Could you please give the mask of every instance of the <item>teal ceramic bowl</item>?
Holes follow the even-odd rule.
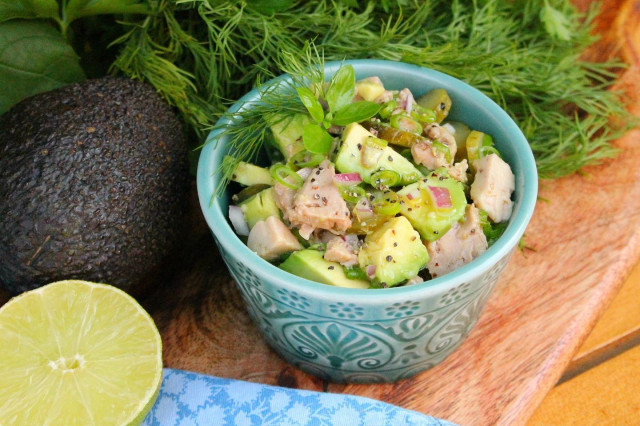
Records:
[[[345,61],[354,67],[357,79],[378,75],[389,89],[400,89],[407,87],[418,96],[434,88],[445,88],[454,102],[449,118],[463,121],[473,128],[491,134],[499,150],[514,172],[516,181],[514,210],[509,224],[501,238],[482,255],[460,269],[427,282],[411,286],[369,290],[342,288],[314,282],[287,273],[257,256],[236,236],[226,217],[230,196],[212,197],[220,177],[215,172],[228,149],[223,138],[217,144],[209,143],[202,149],[197,172],[197,185],[201,208],[223,258],[238,286],[250,315],[270,346],[290,363],[309,373],[334,382],[368,383],[391,382],[410,377],[440,363],[460,345],[476,323],[500,275],[523,234],[533,212],[537,194],[537,173],[533,155],[527,141],[516,124],[500,107],[479,91],[460,81],[442,73],[409,64],[377,60]],[[231,109],[251,108],[250,102],[257,100],[258,93],[254,90],[237,102]],[[325,65],[325,73],[328,78],[340,67],[341,63],[331,62]]]

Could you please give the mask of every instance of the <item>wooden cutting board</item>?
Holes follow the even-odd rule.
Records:
[[[526,244],[534,249],[515,253],[489,301],[477,325],[463,345],[440,365],[411,379],[385,385],[339,385],[328,383],[293,368],[268,348],[251,322],[202,218],[193,193],[192,232],[186,235],[183,250],[175,262],[181,266],[142,301],[154,318],[162,334],[165,366],[261,383],[366,396],[462,424],[523,424],[559,377],[640,256],[640,131],[633,131],[617,142],[621,152],[617,159],[586,169],[584,174],[541,183],[540,198],[532,221],[526,232]],[[634,106],[640,99],[640,3],[628,0],[606,0],[598,24],[602,39],[598,47],[586,53],[590,58],[621,57],[631,65],[621,76],[619,86],[628,95],[630,107],[640,116],[640,106]],[[584,9],[589,1],[577,2]],[[0,295],[0,305],[8,296]]]

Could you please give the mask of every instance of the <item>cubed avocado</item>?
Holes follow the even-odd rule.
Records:
[[[371,174],[380,170],[389,170],[397,172],[400,176],[400,185],[406,185],[417,181],[422,175],[413,164],[389,146],[386,146],[386,142],[378,139],[361,125],[357,123],[352,123],[346,126],[343,135],[343,141],[335,160],[336,169],[342,173],[359,173],[365,182],[371,183]],[[370,138],[381,143],[372,143]]]
[[[373,282],[376,286],[390,287],[416,276],[420,270],[424,268],[429,259],[428,250],[422,242],[419,234],[405,217],[398,216],[389,220],[372,233],[367,235],[358,255],[358,261],[361,268],[367,270],[371,265],[375,265],[375,270]]]
[[[311,117],[306,114],[296,114],[290,117],[276,117],[270,127],[275,142],[277,146],[287,160],[300,151],[304,149],[304,146],[302,138],[304,127],[308,124],[312,123]]]
[[[240,207],[249,226],[251,229],[259,220],[265,220],[270,216],[275,216],[280,217],[280,211],[275,201],[273,186],[262,191],[257,194],[240,203]]]
[[[342,267],[339,263],[327,261],[323,258],[323,252],[313,248],[296,251],[292,254],[278,267],[292,274],[314,281],[335,286],[353,288],[361,288],[365,289],[370,287],[370,283],[364,280],[354,279],[347,278]]]
[[[406,217],[413,226],[420,234],[423,239],[431,242],[436,240],[446,233],[456,221],[461,220],[464,215],[466,206],[466,198],[463,184],[449,176],[445,169],[438,169],[419,181],[403,188],[397,192],[401,205],[401,214]]]
[[[358,81],[355,86],[357,94],[365,100],[368,101],[374,101],[380,96],[384,93],[385,89],[381,82],[370,79],[363,79],[365,80]]]
[[[240,160],[236,166],[232,175],[231,180],[240,183],[241,185],[248,186],[259,184],[273,185],[273,180],[268,169],[249,163]]]

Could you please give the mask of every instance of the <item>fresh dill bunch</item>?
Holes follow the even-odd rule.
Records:
[[[213,0],[149,0],[152,13],[143,19],[128,17],[129,31],[115,42],[121,50],[113,66],[114,71],[148,81],[176,108],[201,141],[228,106],[261,81],[284,72],[299,75],[295,67],[305,62],[309,43],[313,42],[323,60],[375,58],[407,62],[441,71],[463,80],[488,95],[511,115],[527,137],[535,156],[540,176],[544,178],[561,177],[616,153],[611,143],[628,127],[613,128],[611,123],[634,123],[618,93],[609,90],[621,63],[614,61],[599,63],[584,61],[580,54],[596,40],[590,31],[597,9],[592,8],[584,14],[578,13],[568,0],[477,0],[469,2],[457,0],[386,0],[382,1],[322,0],[239,1]]]

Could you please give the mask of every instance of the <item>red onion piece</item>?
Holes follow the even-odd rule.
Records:
[[[243,236],[248,236],[250,231],[248,224],[244,218],[244,214],[239,206],[231,205],[229,208],[229,218],[234,229],[237,234]]]
[[[442,208],[448,208],[452,207],[451,195],[448,189],[443,187],[429,186],[429,190],[437,207]]]
[[[376,267],[376,265],[368,265],[366,268],[366,273],[369,278],[372,279],[375,277]]]
[[[362,179],[359,173],[342,173],[338,174],[334,174],[334,180],[339,183],[345,183],[356,184],[362,182]]]

